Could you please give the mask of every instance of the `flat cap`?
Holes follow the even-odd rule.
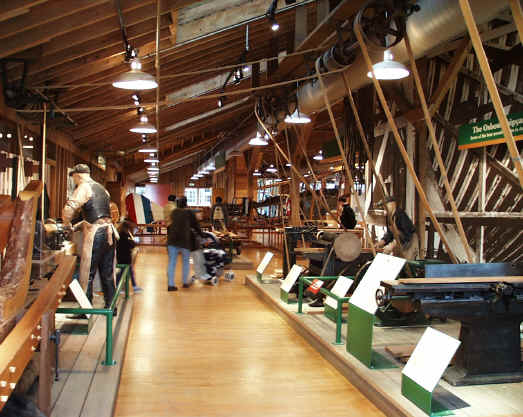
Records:
[[[74,174],[79,173],[83,173],[90,174],[90,169],[88,165],[84,164],[78,164],[74,166],[72,170],[69,174],[71,176]]]

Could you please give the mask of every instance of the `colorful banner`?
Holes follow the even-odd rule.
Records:
[[[491,118],[493,119],[484,120],[477,123],[463,125],[459,128],[458,149],[465,149],[481,147],[506,142],[500,125],[497,118]],[[507,115],[508,122],[515,140],[519,140],[523,139],[523,113],[516,113]]]

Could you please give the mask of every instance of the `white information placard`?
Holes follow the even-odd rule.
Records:
[[[272,259],[274,255],[272,252],[268,251],[258,266],[257,270],[255,271],[259,273],[259,274],[263,274],[263,273],[268,265]]]
[[[288,293],[291,289],[294,284],[303,270],[301,266],[294,264],[291,269],[282,283],[280,288],[284,291]]]
[[[341,298],[346,295],[351,286],[354,281],[351,279],[340,275],[335,284],[331,290],[332,293]],[[329,295],[326,299],[325,304],[328,305],[334,309],[337,309],[337,301]]]
[[[461,342],[458,340],[428,326],[415,348],[409,360],[403,370],[402,373],[429,392],[433,391],[447,367],[459,346]]]
[[[350,299],[350,303],[374,315],[378,307],[375,298],[376,291],[380,286],[380,281],[385,280],[394,280],[398,276],[406,261],[405,259],[378,253],[353,294]]]
[[[78,280],[75,279],[70,282],[69,289],[70,287],[71,291],[80,305],[81,308],[88,309],[92,309],[93,307],[91,303],[84,292]],[[87,315],[88,318],[91,315]]]

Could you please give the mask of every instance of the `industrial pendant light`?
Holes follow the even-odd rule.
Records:
[[[157,132],[156,128],[152,124],[148,122],[148,120],[147,116],[143,115],[141,115],[139,123],[131,128],[130,129],[131,132],[135,133],[148,134],[152,134]]]
[[[131,61],[131,70],[127,72],[122,74],[114,81],[112,85],[117,88],[139,91],[137,90],[146,90],[153,89],[158,87],[158,83],[153,76],[147,73],[140,71],[142,66],[140,61],[137,57]]]
[[[155,147],[146,147],[138,150],[138,152],[143,153],[157,153],[158,151],[159,150]]]
[[[277,171],[277,170],[272,163],[266,170],[266,172],[272,173],[276,173]]]
[[[254,146],[266,146],[268,145],[268,141],[259,133],[261,132],[257,132],[256,136],[250,139],[249,144],[249,145]]]
[[[321,149],[318,153],[319,154],[314,155],[313,158],[314,160],[318,160],[319,161],[323,160],[323,156],[322,151]]]
[[[291,115],[287,115],[284,120],[286,123],[295,124],[306,124],[311,122],[311,120],[306,114],[302,113],[300,113],[298,105],[295,110]]]
[[[384,50],[384,60],[380,62],[373,65],[373,70],[375,75],[378,80],[394,80],[401,79],[407,77],[410,73],[408,69],[402,64],[398,62],[393,60],[393,54],[388,50]],[[373,78],[372,72],[368,72],[367,75],[369,78]]]
[[[262,175],[260,171],[257,169],[253,172],[253,176],[260,176]]]

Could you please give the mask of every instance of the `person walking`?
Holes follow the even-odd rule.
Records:
[[[168,256],[169,260],[168,267],[168,291],[178,291],[175,282],[175,275],[178,253],[182,254],[182,276],[183,288],[189,288],[192,284],[192,279],[189,278],[189,267],[190,252],[196,249],[197,246],[196,237],[202,233],[197,220],[193,211],[187,208],[187,201],[186,197],[182,197],[177,200],[177,208],[172,211],[171,216],[171,223],[168,232]]]

